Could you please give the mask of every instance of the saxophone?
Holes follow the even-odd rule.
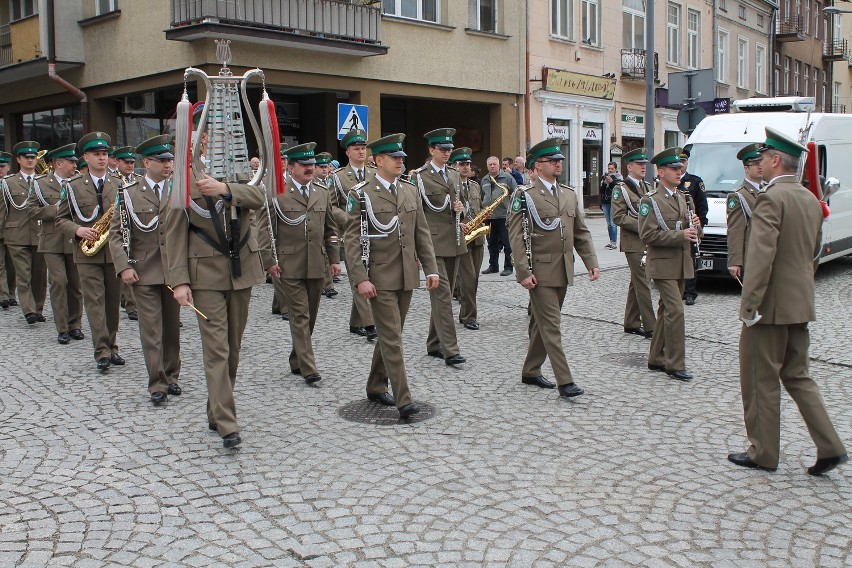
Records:
[[[487,218],[509,195],[509,189],[506,185],[497,183],[492,177],[492,182],[501,189],[502,193],[497,199],[486,207],[467,224],[469,232],[464,238],[465,244],[469,244],[478,237],[489,235],[491,230],[490,225],[482,226]]]
[[[81,240],[80,244],[80,248],[83,254],[90,257],[95,255],[108,243],[109,235],[109,229],[115,209],[115,203],[113,203],[96,222],[92,225],[91,229],[98,233],[98,238],[93,240],[85,239]],[[122,183],[118,191],[122,192],[127,188],[139,182],[135,181],[130,181],[125,177],[121,175]]]

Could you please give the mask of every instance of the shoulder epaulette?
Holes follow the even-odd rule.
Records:
[[[366,166],[365,167],[376,170],[377,168],[377,167],[368,163],[364,165]]]
[[[446,167],[451,169],[455,171],[458,171],[457,167],[453,166],[454,165],[447,164]]]
[[[557,183],[558,186],[563,188],[568,189],[572,191],[574,190],[574,188],[566,184],[561,183]]]
[[[344,170],[346,166],[342,166],[337,168],[332,171],[332,174],[335,174]]]
[[[412,187],[416,187],[416,185],[409,180],[408,179],[404,179],[401,177],[397,179],[400,180],[398,181],[411,185]]]
[[[646,195],[642,197],[654,195],[657,193],[657,189],[656,187],[652,187],[646,194]]]
[[[531,183],[527,185],[520,185],[516,187],[517,190],[524,191],[528,191],[534,187],[534,184]]]
[[[354,186],[352,188],[353,191],[360,192],[362,188],[368,184],[367,180],[358,183]]]
[[[76,174],[66,180],[66,182],[70,182],[74,181],[83,177],[83,174],[79,173]]]
[[[421,165],[420,167],[413,170],[414,172],[419,173],[423,171],[427,168],[427,165],[425,163],[422,167]]]

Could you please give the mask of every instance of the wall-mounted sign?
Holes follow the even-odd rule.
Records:
[[[622,122],[626,125],[636,126],[644,124],[644,115],[635,113],[627,112],[622,112],[621,117]]]
[[[549,68],[542,68],[544,88],[549,91],[573,95],[578,95],[609,100],[614,98],[616,79],[596,76]]]
[[[583,127],[583,139],[592,141],[601,142],[602,138],[602,128]]]
[[[548,121],[547,126],[548,137],[560,137],[564,139],[570,139],[569,125],[562,125],[554,124]]]

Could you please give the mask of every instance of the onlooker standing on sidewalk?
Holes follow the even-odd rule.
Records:
[[[515,171],[521,174],[522,178],[522,184],[527,186],[530,182],[530,174],[529,170],[527,170],[524,156],[517,156],[514,161],[514,165]]]
[[[512,177],[515,181],[517,185],[523,185],[523,177],[514,167],[514,160],[509,157],[504,157],[502,160],[503,171]]]
[[[501,246],[504,251],[504,270],[500,273],[502,277],[513,273],[511,257],[512,252],[506,222],[509,199],[505,199],[493,212],[489,220],[491,231],[488,237],[489,265],[481,274],[490,274],[499,272],[499,257]],[[502,196],[503,190],[500,185],[507,187],[510,195],[515,191],[517,184],[512,176],[500,169],[500,159],[494,155],[487,159],[488,173],[482,178],[481,185],[483,199],[482,204],[483,208],[487,207]]]
[[[617,227],[612,219],[611,207],[612,193],[614,186],[622,180],[622,176],[618,172],[618,165],[614,162],[610,162],[607,166],[607,175],[602,178],[600,189],[601,210],[603,211],[606,221],[609,238],[609,242],[605,247],[614,250],[617,245]]]

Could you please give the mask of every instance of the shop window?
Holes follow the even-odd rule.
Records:
[[[79,104],[74,106],[45,110],[21,115],[20,140],[33,140],[38,142],[43,149],[51,149],[77,141],[83,134],[83,128]]]

